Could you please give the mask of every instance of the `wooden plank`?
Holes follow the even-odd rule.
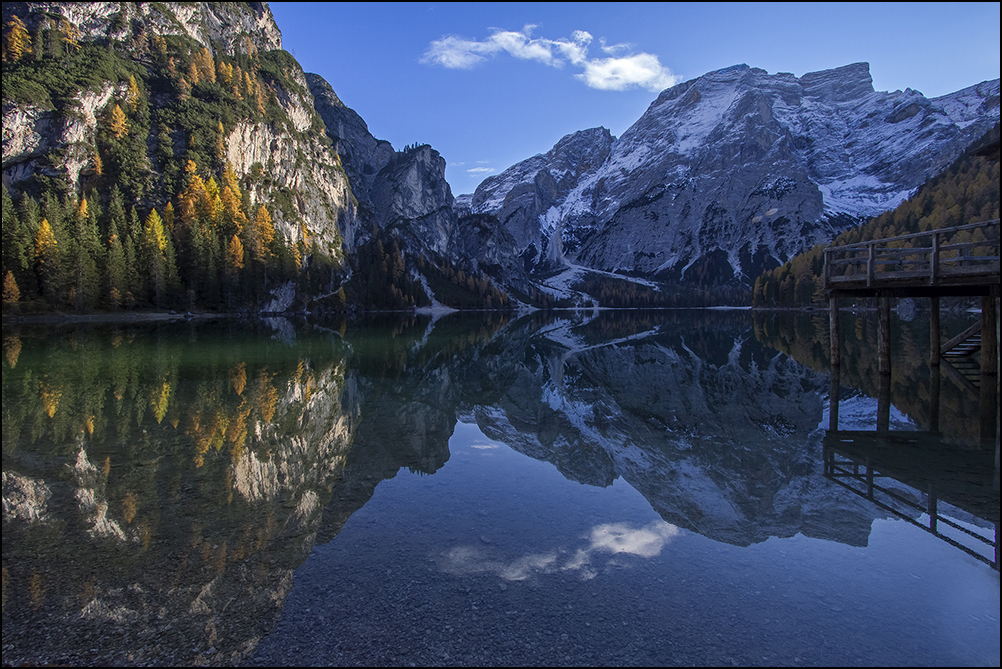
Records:
[[[1000,221],[998,218],[993,220],[985,221],[917,233],[913,233],[887,238],[883,238],[876,241],[885,242],[898,241],[910,239],[916,239],[926,237],[931,237],[935,234],[948,234],[966,230],[970,230],[978,228],[990,228],[999,225]],[[829,247],[830,251],[856,250],[865,249],[870,242],[859,242],[853,244],[835,247]]]

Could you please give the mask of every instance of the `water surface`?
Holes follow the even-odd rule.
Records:
[[[710,310],[514,316],[459,314],[440,319],[385,317],[349,324],[231,323],[4,330],[3,413],[3,663],[457,665],[735,665],[995,665],[999,663],[998,476],[995,441],[984,441],[980,398],[944,372],[933,375],[924,359],[927,325],[895,320],[890,431],[930,434],[931,407],[938,404],[935,444],[907,445],[947,459],[933,482],[928,471],[875,473],[882,492],[868,499],[856,480],[834,477],[824,463],[865,457],[891,471],[870,442],[831,449],[826,329],[812,318]],[[838,429],[874,431],[880,398],[873,347],[877,326],[865,315],[845,314]]]

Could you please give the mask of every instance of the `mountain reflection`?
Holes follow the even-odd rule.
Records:
[[[778,323],[753,323],[747,312],[692,312],[607,312],[587,316],[458,314],[440,319],[387,317],[298,329],[279,319],[267,324],[186,324],[5,331],[3,378],[3,647],[34,646],[59,663],[233,664],[245,659],[277,622],[295,571],[316,544],[331,541],[382,481],[405,469],[431,475],[449,462],[449,440],[459,419],[474,421],[488,438],[553,465],[568,479],[603,487],[621,477],[643,495],[664,521],[645,526],[597,525],[579,545],[507,558],[478,546],[458,546],[441,556],[439,568],[450,573],[492,572],[511,581],[542,571],[573,570],[590,579],[594,555],[656,556],[683,529],[740,546],[797,534],[866,546],[871,520],[887,513],[833,486],[822,486],[822,414],[829,380],[814,364],[800,364],[759,340],[801,341]]]

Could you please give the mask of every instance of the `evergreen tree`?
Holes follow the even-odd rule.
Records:
[[[100,295],[100,277],[97,265],[101,259],[102,250],[95,218],[89,214],[87,200],[82,198],[75,213],[71,263],[71,272],[74,295],[74,306],[78,311],[96,306]]]
[[[118,226],[113,218],[109,227],[108,256],[106,277],[106,283],[108,302],[112,309],[116,310],[123,302],[128,288],[125,250],[118,232]]]
[[[15,306],[20,300],[20,292],[13,274],[11,271],[7,271],[4,275],[2,289],[2,302],[5,307]]]
[[[163,304],[170,286],[170,279],[171,271],[167,264],[167,236],[163,226],[163,222],[155,209],[150,209],[143,227],[143,231],[140,257],[149,274],[150,301],[159,309]]]

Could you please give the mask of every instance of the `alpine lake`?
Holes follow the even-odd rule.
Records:
[[[1000,665],[998,391],[943,365],[930,367],[928,315],[893,315],[890,383],[877,373],[875,313],[842,311],[842,369],[834,384],[828,365],[828,315],[738,309],[370,316],[353,322],[299,323],[282,319],[48,326],[4,325],[2,366],[3,588],[2,656],[4,665],[525,665],[806,665]],[[944,341],[978,317],[960,313],[943,318]]]

